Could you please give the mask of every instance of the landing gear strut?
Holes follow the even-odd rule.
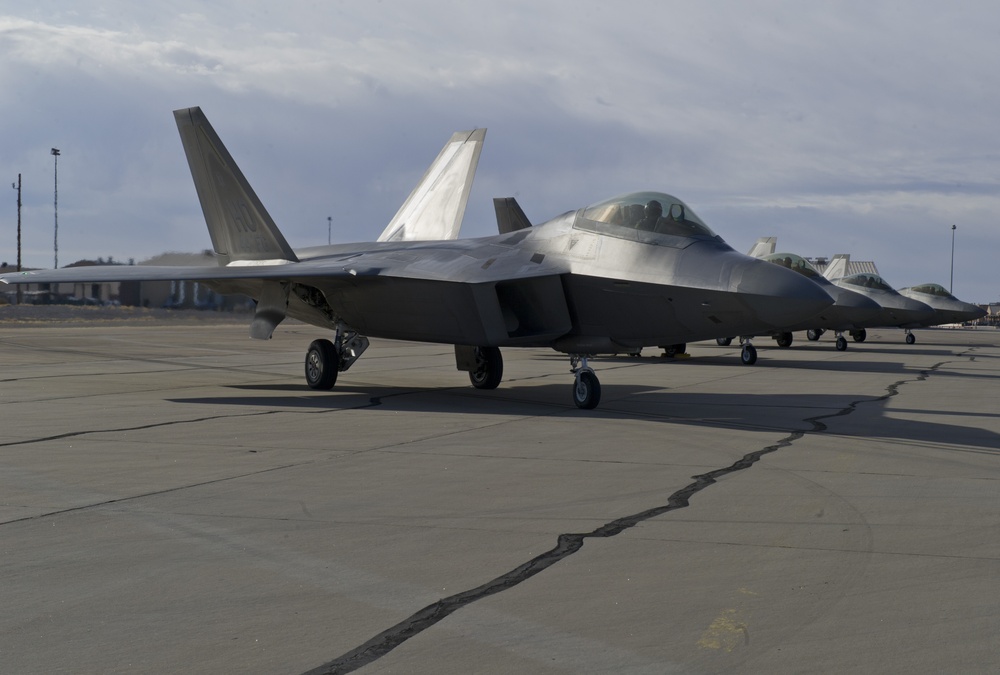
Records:
[[[573,387],[573,399],[576,406],[582,409],[593,409],[598,405],[601,397],[601,387],[598,379],[592,368],[588,364],[588,357],[584,355],[571,355],[571,371],[575,376],[575,381]]]

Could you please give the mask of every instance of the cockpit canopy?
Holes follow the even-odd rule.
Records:
[[[574,227],[611,236],[648,243],[683,248],[698,239],[721,239],[678,198],[662,192],[637,192],[616,197],[583,209],[577,217]]]
[[[938,284],[930,283],[932,284],[924,284],[917,286],[913,286],[910,290],[920,293],[951,299],[957,299],[942,286]]]
[[[895,292],[893,288],[878,275],[866,273],[860,273],[843,278],[844,283],[864,288]]]
[[[774,253],[764,257],[763,260],[788,268],[808,278],[817,279],[821,277],[818,271],[806,260],[800,256],[792,253]]]

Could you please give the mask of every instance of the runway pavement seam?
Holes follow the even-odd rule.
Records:
[[[745,455],[731,465],[691,477],[695,480],[669,496],[666,504],[616,519],[587,533],[566,533],[558,535],[555,547],[506,573],[472,589],[440,599],[346,653],[314,669],[308,671],[303,675],[339,675],[352,672],[379,659],[409,639],[419,634],[467,605],[518,585],[580,550],[587,538],[610,538],[648,520],[688,506],[692,497],[727,475],[750,468],[766,455],[791,446],[797,441],[809,434],[825,432],[829,426],[822,421],[852,414],[861,404],[883,402],[899,394],[900,389],[904,384],[924,381],[948,361],[942,361],[920,371],[916,377],[903,378],[885,387],[886,393],[878,397],[858,399],[833,412],[806,418],[801,421],[812,426],[812,430],[795,430],[775,443]]]
[[[228,476],[190,484],[180,485],[139,494],[126,496],[57,510],[16,519],[0,522],[0,526],[9,525],[22,522],[37,520],[54,516],[102,507],[114,504],[118,504],[154,496],[158,496],[196,487],[201,487],[268,473],[306,464],[311,462],[302,462],[302,463],[277,466],[232,476]]]

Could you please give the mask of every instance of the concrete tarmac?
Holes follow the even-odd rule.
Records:
[[[603,386],[603,400],[594,412],[573,407],[568,358],[545,350],[505,349],[505,380],[495,392],[473,390],[448,346],[376,341],[330,393],[314,393],[303,384],[303,351],[321,330],[284,323],[270,342],[251,341],[243,324],[109,322],[0,325],[0,672],[7,673],[610,673],[993,673],[1000,653],[1000,330],[924,330],[907,346],[900,330],[869,331],[868,341],[837,353],[829,336],[781,350],[762,337],[756,366],[740,365],[737,346],[689,345],[690,358],[599,358],[592,361]]]

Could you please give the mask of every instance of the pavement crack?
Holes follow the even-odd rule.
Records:
[[[580,550],[588,538],[610,538],[651,519],[688,506],[693,497],[725,476],[750,468],[766,455],[791,446],[806,435],[826,432],[828,427],[824,420],[851,415],[860,405],[883,402],[897,395],[904,384],[923,381],[947,362],[943,361],[918,372],[916,377],[903,378],[888,385],[881,396],[857,399],[849,402],[838,410],[802,419],[812,430],[796,430],[771,445],[745,455],[730,465],[694,476],[692,482],[671,494],[665,504],[613,520],[589,532],[559,534],[554,548],[477,587],[441,599],[419,610],[402,621],[374,636],[359,646],[316,668],[306,671],[305,675],[340,675],[352,672],[377,660],[411,638],[426,630],[465,606],[517,586]]]

